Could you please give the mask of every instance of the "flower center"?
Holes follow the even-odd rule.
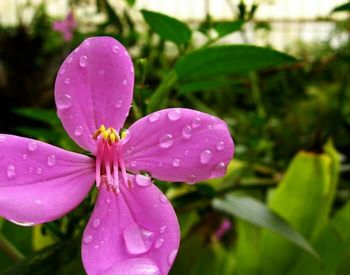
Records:
[[[118,194],[120,192],[119,183],[119,170],[120,170],[122,179],[127,185],[130,189],[132,185],[130,181],[128,181],[124,162],[119,153],[119,145],[120,137],[117,131],[113,128],[106,128],[103,124],[95,133],[93,137],[97,142],[96,165],[96,185],[98,189],[101,186],[105,185],[108,191],[112,191]],[[123,139],[126,134],[122,133],[121,135]]]

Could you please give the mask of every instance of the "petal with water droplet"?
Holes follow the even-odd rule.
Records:
[[[137,121],[129,128],[129,132],[132,136],[129,141],[121,146],[121,152],[127,168],[134,172],[145,171],[149,173],[155,178],[166,181],[184,182],[193,183],[211,178],[224,176],[227,165],[233,157],[234,145],[228,128],[225,122],[208,114],[195,111],[189,109],[177,108],[175,109],[167,109],[159,111]],[[155,123],[153,120],[156,114],[157,119]],[[217,168],[218,163],[224,163],[219,167]],[[224,144],[225,150],[220,150]]]
[[[176,256],[173,251],[177,251],[180,237],[179,227],[176,215],[170,203],[165,203],[160,200],[163,195],[152,183],[146,188],[135,183],[135,176],[128,175],[129,179],[133,182],[133,189],[128,189],[120,177],[121,194],[116,195],[115,193],[107,191],[104,186],[101,187],[93,213],[84,232],[82,243],[82,255],[84,266],[88,274],[123,274],[128,275],[132,274],[153,275],[168,274],[171,265],[169,263],[169,255]],[[101,220],[99,226],[94,228],[97,219]],[[89,239],[91,235],[91,242],[85,243],[85,237]],[[99,245],[98,249],[95,249],[95,245]]]
[[[130,57],[122,44],[110,37],[93,37],[85,40],[79,48],[79,51],[74,51],[67,57],[62,66],[60,71],[64,70],[64,74],[58,74],[56,79],[55,88],[55,98],[58,114],[62,122],[64,127],[73,140],[83,148],[95,154],[96,145],[92,137],[96,130],[103,124],[107,127],[112,127],[118,130],[123,126],[130,107],[133,92],[134,76],[130,73],[130,69],[133,65]],[[69,82],[67,86],[67,78],[69,78]],[[115,51],[116,47],[120,50]]]
[[[42,142],[16,136],[6,135],[6,142],[0,144],[0,151],[3,157],[0,160],[0,170],[5,172],[0,174],[0,216],[18,223],[25,224],[36,224],[51,221],[64,215],[79,205],[90,189],[94,181],[94,161],[86,156],[70,152],[64,150]]]

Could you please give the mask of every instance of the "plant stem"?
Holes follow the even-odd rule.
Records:
[[[22,260],[25,258],[23,254],[15,247],[11,244],[9,240],[1,233],[0,234],[0,250],[4,252],[9,258],[15,262],[17,262]]]

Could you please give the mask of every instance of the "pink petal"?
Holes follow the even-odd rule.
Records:
[[[121,141],[122,146],[121,151],[128,170],[133,172],[142,171],[148,172],[154,177],[161,180],[193,183],[199,181],[210,178],[220,177],[225,174],[227,165],[233,156],[234,145],[227,126],[225,122],[217,118],[207,114],[187,109],[165,109],[149,115],[141,119],[132,125],[129,129],[129,137]]]
[[[67,57],[60,69],[57,76],[55,86],[55,98],[58,114],[67,132],[81,147],[94,153],[96,146],[95,142],[91,137],[103,123],[106,127],[112,127],[118,130],[123,126],[131,104],[134,80],[133,65],[129,55],[123,46],[116,40],[110,37],[96,37],[87,39]]]
[[[167,274],[176,256],[180,236],[179,227],[176,215],[170,203],[157,187],[139,175],[137,179],[133,176],[128,176],[133,183],[133,188],[129,189],[125,187],[125,183],[121,183],[121,193],[117,195],[106,190],[104,185],[100,190],[96,205],[83,236],[82,249],[82,255],[84,266],[88,274],[111,274],[144,275]]]
[[[62,216],[80,204],[90,189],[94,181],[94,161],[86,156],[70,152],[45,143],[26,138],[9,135],[0,135],[0,216],[18,223],[25,225],[29,225],[51,221]]]

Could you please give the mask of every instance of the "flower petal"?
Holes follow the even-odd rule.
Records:
[[[87,39],[67,57],[60,69],[57,76],[55,86],[55,98],[58,114],[67,132],[82,148],[95,153],[96,145],[92,136],[103,123],[106,127],[112,127],[118,130],[122,127],[129,111],[132,98],[134,79],[133,65],[129,55],[123,46],[116,40],[110,37],[96,37]]]
[[[141,119],[132,125],[129,129],[129,137],[121,141],[122,147],[121,152],[128,170],[133,172],[142,171],[147,171],[154,177],[161,180],[193,183],[202,180],[223,176],[226,172],[226,166],[233,157],[234,145],[227,126],[225,122],[213,116],[193,110],[177,108],[175,109],[165,109],[149,115]]]
[[[121,182],[121,193],[117,195],[108,191],[102,185],[94,210],[83,235],[82,248],[82,255],[84,266],[88,274],[123,274],[144,275],[167,274],[176,256],[180,237],[179,227],[176,215],[170,203],[157,187],[143,178],[135,180],[135,176],[128,176],[134,185],[130,190]]]
[[[0,135],[0,216],[18,223],[25,225],[29,225],[51,221],[62,216],[79,205],[90,189],[94,181],[94,161],[86,156],[66,151],[48,144],[30,139],[9,135]]]

